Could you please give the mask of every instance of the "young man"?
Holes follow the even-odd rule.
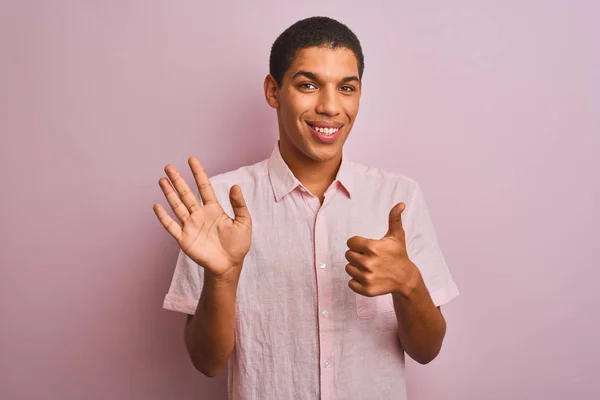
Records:
[[[173,220],[161,205],[154,205],[155,213],[167,231],[178,241],[181,251],[164,307],[188,314],[184,340],[194,366],[207,376],[216,376],[228,362],[229,379],[228,386],[230,399],[405,399],[404,353],[421,363],[428,363],[439,353],[447,326],[438,307],[459,294],[445,263],[419,186],[412,179],[348,161],[342,151],[358,112],[364,63],[360,42],[346,26],[332,19],[319,17],[302,20],[291,26],[273,43],[269,73],[264,84],[266,101],[277,113],[280,138],[268,160],[208,179],[198,159],[188,159],[199,190],[200,203],[174,166],[164,168],[168,177],[158,181],[179,223]]]

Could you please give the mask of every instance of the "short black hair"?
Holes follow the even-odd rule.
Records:
[[[359,78],[362,79],[364,68],[364,57],[360,43],[356,35],[345,25],[333,19],[326,17],[312,17],[298,21],[284,31],[276,40],[272,46],[269,61],[270,73],[275,79],[279,87],[281,87],[284,76],[292,63],[294,58],[300,50],[310,47],[327,47],[331,49],[346,48],[352,51],[356,57],[358,64],[359,74]]]

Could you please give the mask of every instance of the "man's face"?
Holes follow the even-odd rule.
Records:
[[[298,151],[294,152],[315,161],[326,161],[341,156],[342,148],[351,130],[358,112],[361,89],[357,60],[353,52],[346,48],[331,49],[324,47],[311,47],[299,51],[283,78],[281,87],[277,90],[278,116],[281,145]]]

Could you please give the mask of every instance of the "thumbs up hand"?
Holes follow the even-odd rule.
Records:
[[[370,297],[391,293],[402,294],[408,296],[415,287],[417,287],[422,278],[416,265],[409,259],[406,247],[405,234],[402,223],[402,213],[406,207],[404,203],[399,203],[391,209],[389,216],[389,229],[385,236],[378,240],[355,236],[347,241],[348,250],[345,255],[349,263],[345,269],[352,279],[349,282],[349,287],[356,293]]]

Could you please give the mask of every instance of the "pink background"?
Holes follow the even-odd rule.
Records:
[[[450,327],[442,355],[427,367],[409,364],[409,388],[411,400],[600,399],[599,261],[595,248],[600,237],[600,120],[599,6],[593,1],[483,1],[380,2],[310,1],[286,3],[161,1],[3,1],[0,6],[0,108],[1,140],[0,277],[0,399],[225,399],[225,373],[211,381],[195,372],[186,355],[182,338],[183,316],[160,309],[174,266],[177,247],[155,220],[151,205],[162,198],[156,182],[167,162],[185,168],[188,155],[200,156],[211,175],[268,157],[276,139],[275,115],[264,101],[262,87],[271,43],[281,31],[301,17],[329,15],[347,23],[361,39],[367,60],[361,111],[346,152],[357,161],[404,173],[422,183],[445,254],[462,296],[443,309]]]

